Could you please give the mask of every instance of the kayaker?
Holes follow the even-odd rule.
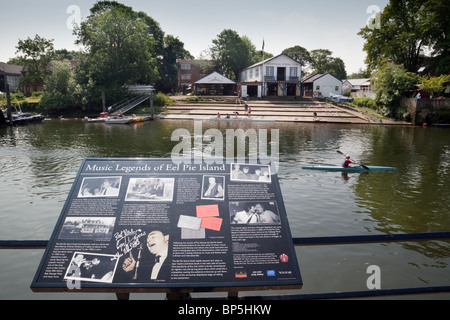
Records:
[[[342,162],[342,167],[347,168],[352,166],[349,165],[354,164],[350,159],[350,156],[348,155],[346,155]]]

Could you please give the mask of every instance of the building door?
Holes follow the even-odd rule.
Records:
[[[270,84],[268,84],[268,88],[267,95],[270,96],[277,96],[278,94],[278,84],[274,83]]]
[[[287,85],[287,96],[296,96],[297,89],[297,85],[292,83]]]
[[[278,67],[277,70],[277,81],[286,81],[286,68],[284,67]]]
[[[254,85],[251,85],[247,86],[247,93],[249,97],[257,97],[258,95],[258,86]]]

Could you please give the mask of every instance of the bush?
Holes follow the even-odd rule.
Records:
[[[159,107],[161,107],[173,105],[175,104],[175,100],[171,99],[165,94],[158,92],[154,97],[154,106]]]
[[[190,103],[194,103],[203,102],[207,101],[207,99],[200,97],[194,96],[190,96],[192,97],[188,97],[184,99],[185,102]]]
[[[37,99],[42,98],[42,97],[44,93],[43,91],[35,91],[37,92],[33,92],[31,96],[32,99]]]
[[[361,108],[369,108],[375,110],[377,110],[377,106],[374,99],[367,97],[363,97],[359,98],[355,98],[353,104]]]

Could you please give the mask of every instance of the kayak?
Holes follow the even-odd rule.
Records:
[[[331,171],[352,172],[360,172],[381,171],[394,171],[397,169],[393,167],[374,166],[356,167],[350,167],[346,168],[337,166],[303,166],[302,169],[309,170],[318,170]]]

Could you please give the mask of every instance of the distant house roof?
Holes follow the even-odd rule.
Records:
[[[0,72],[11,75],[16,75],[20,76],[23,68],[22,66],[7,64],[0,64]]]
[[[332,74],[331,73],[328,73],[324,74],[315,74],[304,77],[302,80],[303,83],[312,83],[317,80],[327,75],[329,75],[333,77],[342,82],[342,81]]]
[[[222,75],[217,72],[214,72],[194,83],[197,84],[235,84],[237,83],[233,81],[226,77]]]
[[[370,78],[365,78],[363,79],[345,79],[353,86],[366,86],[371,85],[371,83]]]

